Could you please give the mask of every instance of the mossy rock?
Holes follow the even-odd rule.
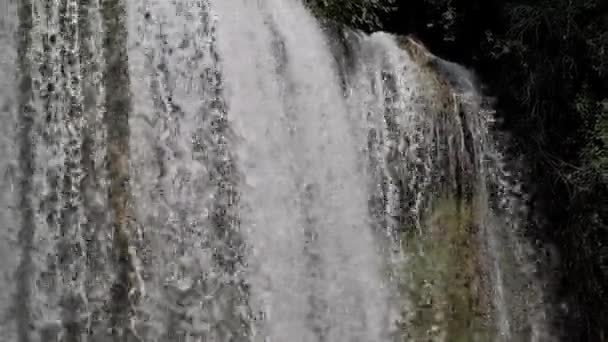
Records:
[[[400,289],[408,304],[403,313],[402,330],[402,341],[488,341],[492,330],[487,324],[487,310],[482,303],[479,279],[474,227],[470,205],[462,201],[448,198],[444,198],[437,201],[433,209],[421,229],[412,229],[403,236],[403,248],[408,260],[399,266]]]

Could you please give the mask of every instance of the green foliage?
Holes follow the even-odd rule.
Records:
[[[503,102],[510,104],[510,111],[503,114],[520,144],[521,150],[529,156],[528,161],[532,171],[531,178],[547,209],[543,214],[548,220],[547,235],[553,236],[562,247],[561,254],[566,261],[562,266],[562,291],[567,294],[574,308],[572,312],[579,319],[580,335],[574,335],[576,340],[597,340],[608,332],[608,292],[604,289],[608,278],[608,164],[608,57],[608,2],[595,0],[578,1],[560,0],[543,0],[534,2],[508,2],[503,6],[505,25],[500,32],[495,29],[492,44],[500,53],[486,58],[489,64],[497,66],[495,89]]]
[[[395,0],[304,0],[305,3],[318,17],[340,23],[351,27],[368,31],[376,30],[382,28],[382,18],[394,9]]]
[[[580,170],[584,174],[578,175],[579,182],[585,182],[581,185],[586,189],[592,188],[595,182],[602,182],[608,185],[608,98],[600,102],[585,93],[578,94],[575,104],[577,111],[584,121],[584,131],[588,133],[585,146],[583,150],[581,159],[582,167]],[[592,180],[591,184],[583,184]]]

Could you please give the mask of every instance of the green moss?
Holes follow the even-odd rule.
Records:
[[[443,198],[436,203],[420,234],[418,230],[412,230],[403,237],[403,248],[408,260],[399,267],[400,287],[407,302],[402,321],[402,341],[488,341],[491,330],[486,326],[485,311],[481,299],[480,282],[477,276],[477,259],[471,209],[468,204],[457,200]]]

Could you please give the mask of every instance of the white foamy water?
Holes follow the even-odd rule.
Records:
[[[244,174],[242,196],[242,230],[251,247],[247,273],[252,285],[252,296],[255,303],[260,303],[265,314],[269,336],[278,341],[296,338],[305,341],[364,341],[385,339],[388,290],[382,278],[380,247],[373,237],[367,205],[366,173],[359,162],[359,147],[365,143],[352,130],[346,100],[335,101],[342,97],[335,64],[325,38],[313,18],[296,2],[270,1],[262,5],[235,1],[218,4],[219,27],[218,36],[227,83],[229,116],[236,134],[243,139],[236,154]]]
[[[441,196],[453,197],[470,209],[468,262],[475,264],[475,290],[465,294],[466,300],[478,301],[485,334],[498,341],[549,341],[542,285],[531,262],[534,255],[520,231],[526,200],[515,172],[509,172],[492,131],[492,114],[467,70],[432,56],[418,43],[384,33],[369,35],[348,30],[324,29],[299,1],[277,0],[173,0],[17,2],[0,0],[0,114],[2,118],[0,154],[1,189],[0,242],[0,330],[7,341],[320,341],[415,341],[419,333],[434,341],[447,341],[462,335],[443,323],[442,303],[423,303],[427,287],[436,288],[432,298],[447,298],[452,284],[428,279],[415,260],[440,265],[436,255],[415,241],[437,238],[437,228],[428,223]],[[421,320],[411,319],[430,307],[437,311]],[[468,340],[484,340],[475,332],[465,331]],[[473,319],[458,316],[464,326]]]

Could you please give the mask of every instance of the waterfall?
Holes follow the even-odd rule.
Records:
[[[320,25],[300,2],[287,0],[110,0],[0,1],[0,107],[2,139],[0,146],[1,195],[0,270],[0,330],[7,341],[471,341],[552,341],[546,284],[535,263],[539,258],[524,234],[528,199],[516,164],[508,162],[494,125],[491,104],[464,67],[436,58],[414,39],[382,33],[367,34]]]

